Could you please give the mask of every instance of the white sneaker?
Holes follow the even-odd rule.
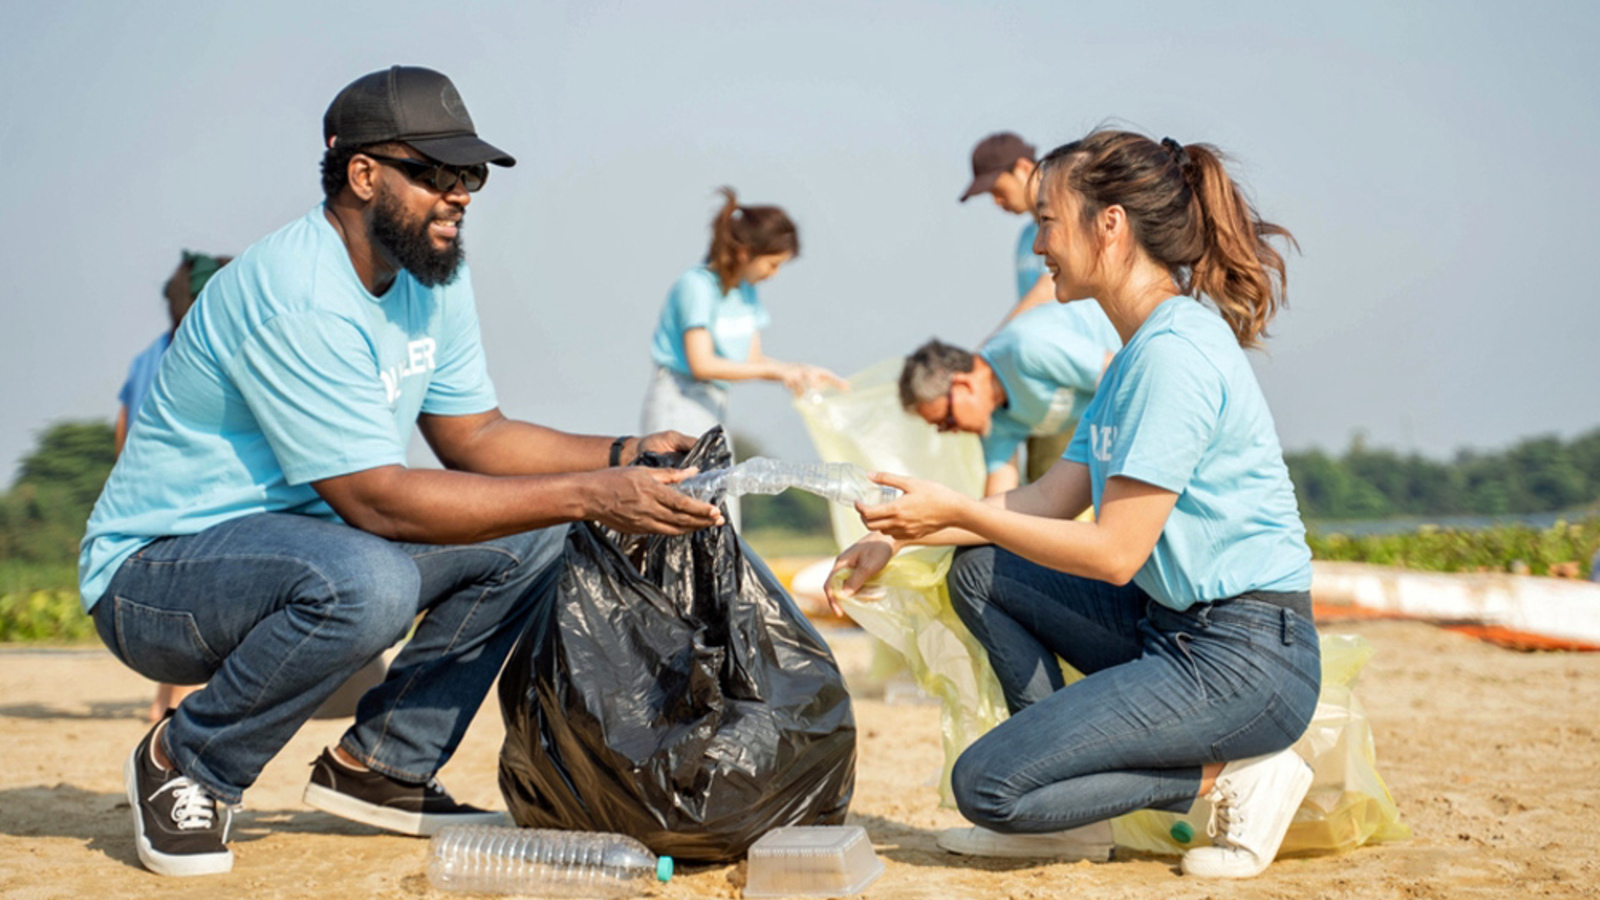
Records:
[[[1290,749],[1273,754],[1226,763],[1207,798],[1213,805],[1207,829],[1214,846],[1193,848],[1183,855],[1181,868],[1185,874],[1207,877],[1248,878],[1262,873],[1275,858],[1294,815],[1314,780],[1311,768]]]
[[[949,852],[972,856],[1049,859],[1064,861],[1088,860],[1095,862],[1106,862],[1111,858],[1114,842],[1110,820],[1106,820],[1064,831],[1035,834],[1003,834],[980,826],[946,829],[937,838],[938,845]]]

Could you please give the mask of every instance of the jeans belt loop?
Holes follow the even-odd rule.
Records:
[[[1282,642],[1286,647],[1294,644],[1294,638],[1292,630],[1292,610],[1287,607],[1280,607],[1281,635]]]

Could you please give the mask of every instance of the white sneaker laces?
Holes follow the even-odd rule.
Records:
[[[1234,844],[1229,838],[1230,833],[1237,834],[1244,826],[1244,813],[1238,806],[1238,794],[1230,787],[1223,787],[1220,783],[1214,787],[1208,798],[1213,802],[1207,826],[1207,833],[1215,846],[1230,847]]]
[[[151,796],[152,800],[164,791],[171,790],[175,799],[170,816],[181,831],[211,828],[216,816],[216,802],[206,790],[198,784],[180,776],[167,782]]]

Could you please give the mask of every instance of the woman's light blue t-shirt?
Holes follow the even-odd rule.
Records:
[[[748,360],[752,342],[757,332],[770,324],[769,316],[759,300],[754,286],[743,281],[726,293],[722,291],[719,277],[706,266],[699,266],[684,273],[674,284],[667,298],[652,339],[651,355],[655,363],[687,376],[692,376],[684,348],[683,333],[694,328],[706,328],[711,335],[716,356],[741,362]]]
[[[311,482],[404,461],[418,414],[465,415],[489,411],[497,405],[482,351],[470,275],[464,265],[452,283],[428,289],[403,270],[383,297],[374,297],[361,284],[343,243],[319,208],[258,242],[214,276],[182,323],[91,517],[80,555],[80,586],[85,609],[91,609],[125,559],[158,536],[191,534],[247,514],[281,512],[338,520]]]
[[[1161,303],[1112,361],[1068,448],[1066,458],[1089,466],[1094,504],[1099,510],[1107,480],[1120,475],[1179,494],[1175,506],[1152,553],[1133,580],[1159,603],[1178,610],[1252,591],[1305,591],[1311,584],[1310,555],[1275,426],[1250,364],[1230,328],[1216,312],[1188,297],[1178,296]]]
[[[987,468],[991,472],[1004,465],[1026,437],[1063,434],[1084,411],[1094,395],[1108,356],[1121,348],[1120,337],[1096,301],[1084,300],[1065,304],[1052,302],[1029,310],[1011,320],[979,349],[978,355],[988,362],[1006,392],[1007,402],[992,414],[989,432],[981,438]]]

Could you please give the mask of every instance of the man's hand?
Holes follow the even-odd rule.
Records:
[[[591,498],[591,519],[623,533],[679,534],[721,524],[723,519],[719,508],[679,492],[672,485],[696,473],[698,469],[650,469],[638,467],[616,467],[593,472],[595,493]]]
[[[627,465],[634,461],[640,454],[648,452],[657,453],[684,453],[693,447],[698,438],[675,431],[668,430],[647,435],[635,441],[631,455],[624,451],[622,464]]]
[[[879,534],[869,534],[842,552],[835,561],[824,584],[825,597],[832,612],[841,617],[845,615],[840,603],[841,599],[854,597],[863,584],[881,572],[893,557],[896,548],[894,541]]]

